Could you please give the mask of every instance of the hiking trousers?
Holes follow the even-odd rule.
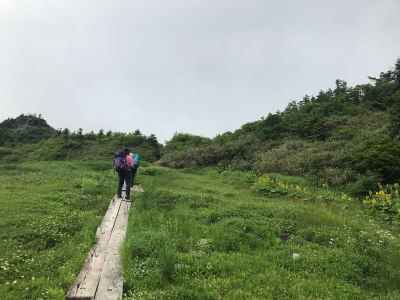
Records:
[[[129,199],[130,197],[131,178],[131,170],[126,170],[128,171],[118,171],[118,188],[117,193],[118,197],[122,198],[122,188],[124,183],[125,183],[126,189],[126,198]]]

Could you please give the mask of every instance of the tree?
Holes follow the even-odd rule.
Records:
[[[96,135],[93,130],[91,131],[87,134],[86,135],[87,139],[91,140],[95,140],[96,139]]]
[[[97,140],[101,142],[103,141],[105,136],[104,131],[103,129],[100,129],[97,135]]]
[[[157,137],[153,134],[151,134],[148,138],[147,140],[150,145],[153,149],[153,154],[156,159],[160,159],[161,155],[161,148],[159,143],[158,142]]]
[[[67,128],[66,128],[62,130],[62,135],[65,140],[69,139],[70,133],[69,129]]]
[[[259,137],[259,138],[263,140],[274,139],[280,138],[286,132],[282,117],[285,113],[278,113],[272,114],[270,113],[262,122],[261,120],[260,126],[255,127],[255,135]]]
[[[398,87],[400,87],[400,58],[398,58],[395,65],[394,76],[395,81]]]
[[[5,130],[3,129],[1,130],[0,131],[0,146],[4,145],[8,140],[8,134],[6,133],[9,133]]]
[[[83,129],[81,128],[79,128],[77,133],[77,137],[80,142],[82,142],[84,138],[83,133]]]
[[[394,104],[392,106],[390,110],[390,122],[389,131],[392,138],[400,139],[400,92],[398,91],[395,95],[394,93],[393,100]]]
[[[57,129],[55,132],[55,136],[61,136],[62,134],[62,129]]]
[[[335,83],[336,83],[336,87],[334,91],[336,97],[337,96],[338,96],[346,93],[347,89],[347,82],[343,80],[337,79]]]
[[[153,134],[151,134],[148,138],[148,142],[152,145],[158,145],[158,141],[156,136]]]

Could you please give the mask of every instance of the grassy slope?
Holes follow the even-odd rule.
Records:
[[[42,162],[11,165],[0,165],[0,299],[64,299],[64,293],[73,281],[76,273],[80,270],[83,260],[94,241],[95,231],[113,194],[114,186],[114,177],[111,171],[109,162]]]
[[[108,137],[104,136],[100,139],[96,139],[92,140],[86,137],[81,139],[77,138],[73,138],[65,139],[61,137],[52,137],[33,144],[22,144],[15,147],[9,146],[0,147],[0,163],[10,162],[43,161],[72,160],[110,160],[113,156],[116,150],[127,145],[133,150],[137,151],[141,154],[143,158],[150,161],[154,161],[158,159],[158,151],[156,146],[142,140],[147,138],[142,136],[137,137],[137,141],[132,137],[130,143],[128,138]],[[127,139],[126,143],[122,142]]]
[[[327,190],[312,190],[304,180],[291,177],[279,177],[279,184],[266,195],[258,195],[251,188],[254,175],[238,172],[225,172],[220,174],[213,170],[193,171],[180,171],[151,167],[142,169],[139,179],[146,191],[137,198],[136,207],[131,213],[127,239],[124,248],[125,284],[125,298],[130,299],[400,299],[400,239],[397,232],[385,230],[383,225],[379,225],[353,203],[349,203]],[[289,182],[290,186],[288,194],[278,192]],[[300,254],[299,259],[293,260],[293,253]]]

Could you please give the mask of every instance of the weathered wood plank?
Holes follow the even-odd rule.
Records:
[[[128,201],[121,204],[121,205],[109,244],[108,243],[107,257],[101,277],[95,299],[98,300],[114,300],[122,298],[123,289],[122,264],[120,254],[120,247],[122,244],[125,237],[127,227],[130,204]]]
[[[96,244],[89,253],[83,268],[78,277],[75,283],[67,294],[66,299],[70,300],[79,299],[95,299],[104,267],[106,263],[109,252],[109,244],[112,239],[113,241],[113,234],[121,207],[125,209],[126,205],[122,205],[122,201],[118,199],[114,198],[111,202],[101,224],[98,228],[96,234],[97,243]],[[121,212],[121,216],[125,214]],[[126,222],[128,217],[126,214]]]
[[[105,231],[113,229],[109,225],[113,224],[117,211],[119,204],[120,204],[117,197],[114,197],[110,203],[109,207],[106,212],[100,225],[97,230],[96,235],[96,239],[97,241],[101,239],[107,232]]]
[[[76,299],[75,297],[80,286],[80,283],[84,281],[85,278],[88,271],[89,266],[93,256],[95,252],[95,247],[93,247],[89,252],[89,253],[85,260],[83,269],[82,269],[77,278],[74,284],[70,289],[67,295],[66,294],[66,299],[71,300]]]
[[[92,297],[92,300],[95,295],[97,290],[100,278],[107,255],[107,249],[109,241],[110,240],[117,216],[121,205],[121,201],[115,200],[111,207],[110,213],[105,219],[101,226],[100,235],[95,248],[95,253],[91,262],[89,266],[87,274],[84,281],[81,284],[77,292],[76,296],[79,298]]]

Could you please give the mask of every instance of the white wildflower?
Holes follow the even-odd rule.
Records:
[[[300,258],[300,254],[298,253],[293,253],[292,256],[293,260],[298,260]]]

